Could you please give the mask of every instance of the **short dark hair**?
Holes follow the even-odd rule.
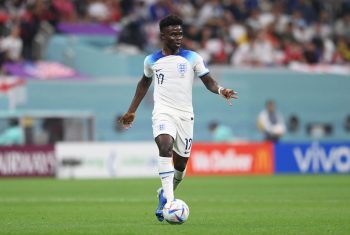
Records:
[[[175,15],[169,15],[165,17],[159,22],[159,26],[160,32],[163,32],[164,28],[168,27],[169,26],[173,26],[178,25],[182,26],[183,24],[183,23],[182,19]]]

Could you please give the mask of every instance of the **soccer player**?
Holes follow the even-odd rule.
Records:
[[[237,92],[219,86],[215,80],[210,76],[209,71],[200,55],[195,52],[181,48],[183,36],[182,21],[180,18],[174,15],[169,15],[161,20],[159,24],[162,44],[162,49],[155,53],[147,56],[144,61],[144,75],[138,83],[134,97],[127,112],[121,117],[120,121],[126,128],[130,128],[135,118],[135,113],[140,103],[149,89],[153,79],[155,80],[154,95],[154,107],[152,116],[153,135],[159,150],[158,168],[162,186],[158,191],[158,195],[159,203],[155,213],[159,221],[163,221],[163,210],[165,203],[174,201],[174,191],[182,180],[184,175],[193,140],[193,133],[194,117],[192,103],[192,90],[193,80],[195,76],[199,77],[209,91],[216,93],[222,96],[230,102],[231,98],[237,99]]]

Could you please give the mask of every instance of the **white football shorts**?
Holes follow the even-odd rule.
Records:
[[[174,144],[173,149],[176,153],[183,157],[189,157],[191,150],[193,138],[193,133],[194,119],[193,115],[178,116],[171,114],[160,113],[153,115],[152,120],[153,134],[154,138],[162,134],[168,134],[172,136],[174,140]]]

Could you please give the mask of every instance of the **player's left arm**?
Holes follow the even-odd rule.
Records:
[[[229,105],[232,105],[231,100],[232,99],[236,99],[238,98],[237,94],[238,94],[237,92],[231,89],[226,88],[219,86],[217,82],[211,77],[209,73],[205,75],[201,77],[200,77],[202,81],[208,90],[214,93],[218,94],[222,96],[228,101]]]

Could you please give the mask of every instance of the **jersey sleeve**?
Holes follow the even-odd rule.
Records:
[[[209,69],[207,68],[205,63],[204,62],[203,58],[198,54],[196,52],[196,55],[194,61],[194,71],[196,75],[196,76],[201,77],[202,77],[207,74],[209,73]]]
[[[147,56],[144,61],[144,75],[149,78],[151,78],[153,75],[153,70],[152,70],[149,56]]]

